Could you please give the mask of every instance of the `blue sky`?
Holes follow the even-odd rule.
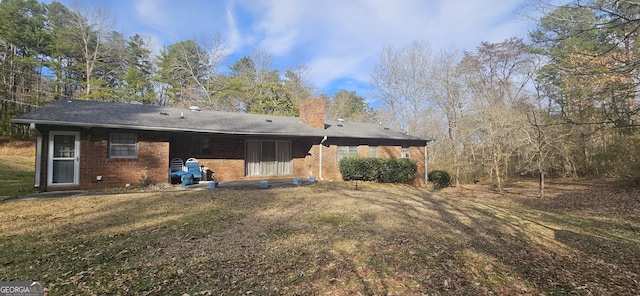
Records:
[[[331,95],[341,89],[353,91],[364,97],[368,97],[370,73],[383,47],[387,44],[397,48],[407,45],[413,41],[426,41],[430,43],[434,52],[451,47],[463,50],[473,50],[481,41],[500,42],[510,37],[516,36],[525,38],[532,22],[520,14],[526,1],[520,0],[93,0],[80,0],[83,5],[97,4],[107,7],[116,20],[116,29],[128,36],[138,33],[151,39],[156,50],[173,43],[195,37],[210,36],[219,33],[225,40],[224,46],[229,54],[226,67],[243,55],[249,55],[257,49],[271,54],[273,66],[281,70],[300,64],[308,65],[308,78],[316,89],[316,94],[325,93]],[[71,1],[61,0],[66,5],[71,7]]]

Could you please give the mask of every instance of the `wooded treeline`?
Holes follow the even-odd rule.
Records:
[[[451,172],[455,184],[492,179],[501,191],[505,178],[523,175],[540,177],[542,186],[545,175],[574,177],[593,176],[619,177],[640,183],[640,101],[638,96],[640,49],[640,1],[595,0],[591,1],[574,1],[564,6],[536,3],[532,6],[542,11],[544,15],[530,34],[530,40],[511,38],[499,43],[482,42],[474,51],[445,50],[433,53],[428,43],[416,42],[404,47],[385,47],[371,76],[376,98],[382,101],[394,118],[405,123],[410,132],[433,135],[436,140],[431,146],[431,168]]]
[[[544,13],[527,39],[509,38],[499,43],[482,42],[472,51],[462,51],[454,48],[433,52],[427,41],[416,41],[406,46],[382,48],[371,74],[371,99],[378,103],[371,109],[365,98],[344,89],[327,99],[327,118],[389,123],[435,139],[430,145],[430,168],[448,170],[456,184],[491,179],[501,188],[505,179],[515,176],[610,176],[640,181],[640,104],[638,96],[640,49],[638,43],[640,23],[640,5],[637,1],[593,0],[572,2],[563,6],[540,3],[531,4]],[[163,48],[157,56],[153,55],[148,40],[138,34],[128,37],[114,30],[114,21],[107,11],[98,7],[66,6],[60,3],[43,4],[35,0],[1,0],[0,5],[0,130],[3,136],[20,136],[27,133],[10,124],[10,119],[35,107],[60,99],[71,98],[178,106],[197,105],[204,109],[297,116],[299,102],[315,94],[306,65],[296,65],[286,69],[274,69],[268,53],[259,51],[228,64],[222,36],[216,34],[177,42]]]
[[[297,115],[299,101],[309,98],[313,90],[307,79],[308,73],[304,65],[282,70],[272,68],[269,53],[257,51],[251,56],[244,56],[230,66],[222,66],[225,50],[223,40],[219,34],[180,41],[165,47],[157,56],[153,56],[149,42],[146,38],[137,34],[127,38],[121,33],[114,30],[114,21],[107,10],[98,6],[83,7],[78,4],[70,8],[58,2],[46,4],[33,0],[2,0],[0,4],[0,97],[2,105],[0,130],[4,136],[21,135],[20,131],[11,128],[10,119],[35,107],[60,99],[75,98],[92,100],[179,106],[197,105],[204,109],[285,115]],[[364,102],[364,98],[358,97],[355,102]]]
[[[270,54],[257,50],[250,56],[245,56],[229,65],[223,65],[227,53],[222,36],[215,34],[176,42],[163,48],[157,56],[153,54],[148,38],[136,34],[127,38],[121,33],[114,30],[115,21],[108,10],[99,6],[84,6],[76,1],[71,8],[57,2],[46,4],[33,0],[1,0],[0,5],[0,100],[2,107],[0,114],[0,136],[23,136],[29,132],[10,125],[10,119],[33,108],[56,100],[69,98],[182,107],[196,105],[204,109],[280,115],[297,115],[299,102],[312,96],[313,88],[308,81],[308,72],[305,65],[295,65],[285,70],[272,67]],[[333,115],[349,118],[370,118],[359,113],[372,111],[366,108],[348,110],[338,106],[346,102],[357,107],[364,106],[366,99],[346,91],[342,91],[329,99],[329,110],[351,112]]]

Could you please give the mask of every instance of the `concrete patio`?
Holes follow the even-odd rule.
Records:
[[[260,180],[229,181],[218,181],[218,188],[213,188],[212,181],[200,181],[199,183],[186,186],[183,186],[179,184],[173,184],[177,190],[245,190],[262,189],[277,188],[296,187],[309,185],[315,183],[304,178],[299,178],[299,184],[294,184],[294,178],[290,178],[286,179]]]

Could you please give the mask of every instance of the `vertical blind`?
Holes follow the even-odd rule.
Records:
[[[245,162],[246,172],[246,176],[260,176],[283,175],[292,174],[292,163],[291,142],[287,141],[260,141],[250,140],[252,141],[247,141]]]

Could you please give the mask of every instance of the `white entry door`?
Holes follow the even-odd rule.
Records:
[[[77,132],[71,132],[53,131],[49,133],[48,166],[47,181],[48,185],[79,185],[79,166],[80,134]]]

